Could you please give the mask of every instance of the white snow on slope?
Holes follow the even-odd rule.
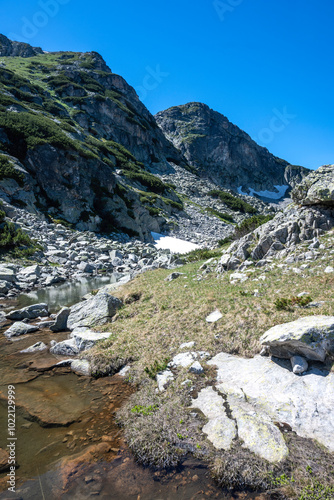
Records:
[[[242,191],[242,186],[238,187],[237,191],[238,191],[239,194],[244,195],[249,195],[253,196],[254,194],[259,196],[271,199],[278,200],[284,196],[289,186],[285,185],[279,186],[281,185],[275,185],[274,187],[276,188],[278,192],[273,192],[265,190],[266,191],[254,191],[254,189],[253,188],[249,188],[249,194]]]
[[[157,249],[170,249],[173,253],[177,253],[184,254],[201,247],[199,245],[180,239],[173,237],[163,235],[155,232],[150,232],[155,241],[155,245]]]

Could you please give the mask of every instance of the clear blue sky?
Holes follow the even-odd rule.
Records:
[[[121,75],[135,87],[151,113],[191,101],[201,101],[225,115],[273,153],[293,163],[315,168],[326,163],[334,163],[334,95],[333,91],[334,73],[333,29],[334,13],[334,2],[329,0],[171,0],[162,2],[157,0],[96,0],[0,0],[0,31],[7,36],[39,46],[46,50],[99,51],[113,71]],[[160,76],[148,76],[160,68]]]

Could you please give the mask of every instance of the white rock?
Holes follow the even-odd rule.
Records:
[[[334,272],[334,268],[331,266],[327,266],[324,271],[326,273],[332,273]]]
[[[88,360],[80,360],[76,359],[72,361],[71,366],[71,370],[77,374],[86,376],[90,376],[91,374],[91,366]]]
[[[158,372],[156,376],[158,387],[159,391],[162,392],[166,389],[167,386],[170,381],[174,380],[174,376],[172,372],[168,369],[161,372]]]
[[[32,353],[45,350],[47,349],[47,346],[42,342],[38,342],[33,345],[19,352],[22,353]]]
[[[203,373],[204,370],[200,363],[197,361],[196,361],[190,366],[189,371],[192,373],[199,374]]]
[[[12,324],[4,333],[7,338],[9,338],[23,335],[37,331],[39,328],[36,326],[21,322],[17,322],[13,324]]]
[[[229,278],[231,282],[234,281],[245,282],[249,278],[246,274],[242,273],[232,273]]]
[[[186,343],[182,343],[179,348],[182,349],[190,349],[195,346],[195,342],[193,341]]]
[[[219,320],[224,316],[222,314],[218,309],[214,311],[206,317],[206,321],[209,323],[213,323]]]

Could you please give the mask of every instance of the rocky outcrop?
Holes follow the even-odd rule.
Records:
[[[300,183],[296,186],[292,193],[292,197],[295,202],[304,206],[317,205],[324,205],[330,207],[334,207],[334,165],[325,165],[311,173]]]
[[[22,57],[25,58],[32,57],[43,53],[42,49],[38,47],[33,47],[27,43],[14,41],[9,40],[6,36],[0,34],[0,56]]]
[[[232,244],[222,257],[219,264],[219,270],[235,269],[248,259],[259,261],[265,258],[273,257],[280,258],[286,257],[299,243],[314,239],[309,248],[310,252],[309,258],[312,258],[312,253],[320,244],[316,238],[334,227],[334,209],[333,202],[334,170],[333,166],[324,166],[308,175],[293,191],[293,199],[296,201],[288,206],[273,219]],[[305,253],[305,258],[309,257]]]
[[[260,339],[261,344],[268,347],[271,354],[279,358],[285,358],[289,359],[297,354],[309,360],[325,361],[327,354],[334,354],[334,317],[328,316],[311,316],[298,319],[295,321],[275,326],[269,329]]]
[[[270,154],[268,150],[258,145],[244,132],[232,123],[223,115],[211,109],[205,104],[195,102],[173,107],[158,113],[155,118],[168,139],[181,151],[192,166],[196,169],[200,176],[207,178],[224,187],[236,190],[241,187],[242,192],[247,192],[251,187],[255,192],[267,191],[272,192],[274,197],[277,192],[276,186],[288,185],[292,178],[296,179],[296,170],[301,177],[305,170],[294,166],[294,176],[291,169],[286,172],[288,163]]]

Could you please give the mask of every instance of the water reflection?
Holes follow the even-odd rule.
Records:
[[[48,303],[50,312],[55,312],[64,306],[70,306],[80,301],[83,296],[88,293],[103,286],[116,283],[119,276],[115,274],[107,276],[100,276],[89,278],[81,278],[80,280],[73,282],[68,282],[29,292],[29,293],[20,295],[15,302],[15,308],[20,308],[39,303]]]

